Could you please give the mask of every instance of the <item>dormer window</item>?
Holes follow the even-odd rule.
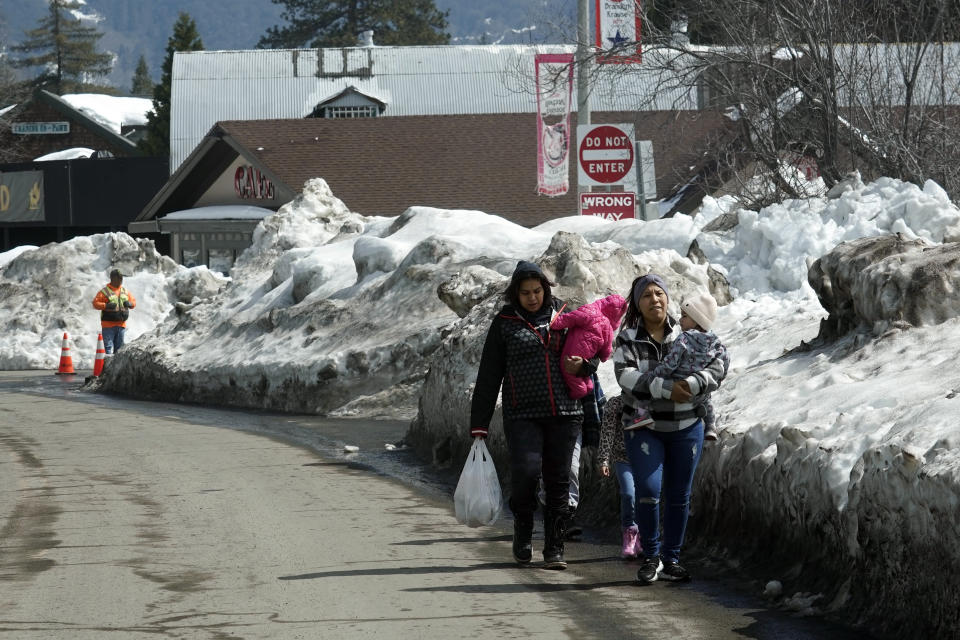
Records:
[[[352,85],[342,91],[318,103],[308,117],[323,118],[359,118],[376,117],[383,113],[386,107],[386,102],[361,91]]]
[[[379,115],[379,108],[373,105],[347,106],[338,106],[330,105],[322,108],[322,117],[327,118],[354,118],[375,117]]]

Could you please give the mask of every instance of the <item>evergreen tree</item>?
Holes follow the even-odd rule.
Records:
[[[168,157],[170,152],[169,144],[170,122],[170,101],[174,52],[180,51],[199,51],[204,49],[194,21],[187,13],[181,11],[174,25],[172,35],[168,40],[165,59],[163,64],[161,82],[153,87],[153,110],[147,113],[148,121],[146,135],[139,145],[147,154],[159,157]]]
[[[131,93],[136,96],[146,96],[153,94],[154,85],[149,73],[148,66],[144,55],[141,55],[138,61],[132,81]]]
[[[449,11],[438,11],[433,0],[272,0],[272,3],[285,6],[282,16],[289,25],[271,27],[258,43],[259,48],[341,47],[356,46],[359,33],[368,30],[373,30],[375,43],[386,45],[429,45],[449,43],[450,37],[447,32]]]
[[[23,97],[21,92],[22,84],[18,83],[5,55],[0,50],[0,109],[12,106],[21,101]],[[16,137],[10,135],[9,113],[0,113],[0,139],[4,140],[0,147],[0,163],[23,161],[18,148],[21,144]]]
[[[21,96],[21,87],[11,66],[7,55],[0,49],[0,109],[1,109],[17,102]]]
[[[40,20],[37,28],[26,32],[27,40],[12,47],[14,51],[30,54],[13,62],[16,67],[40,67],[43,71],[30,83],[34,86],[41,86],[60,94],[83,89],[90,84],[93,78],[106,76],[111,70],[113,58],[110,54],[97,52],[96,44],[103,35],[94,27],[86,25],[72,13],[82,9],[83,5],[78,0],[49,0],[49,13]]]

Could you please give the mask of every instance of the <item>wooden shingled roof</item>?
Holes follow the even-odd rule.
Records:
[[[475,209],[503,216],[525,225],[535,225],[550,218],[577,214],[575,194],[554,198],[536,196],[536,120],[533,114],[506,115],[415,116],[384,118],[269,120],[220,122],[218,128],[252,155],[280,181],[297,192],[308,178],[322,177],[351,210],[368,215],[400,215],[408,206],[419,205],[451,209]]]
[[[226,121],[217,123],[136,220],[152,220],[173,211],[190,208],[239,155],[276,184],[283,203],[294,197],[309,178],[324,178],[334,194],[353,211],[366,215],[396,216],[415,205],[451,209],[473,209],[500,216],[524,226],[534,226],[552,219],[578,214],[576,147],[572,142],[568,193],[557,198],[537,195],[536,114],[493,114],[483,115],[404,116],[345,119],[306,118],[275,120]],[[678,184],[686,184],[708,132],[730,124],[719,112],[659,112],[594,114],[593,124],[635,122],[639,138],[653,141],[659,196],[664,196]],[[571,117],[571,129],[575,132],[576,116]]]
[[[499,215],[526,226],[578,213],[576,149],[571,150],[568,194],[556,198],[536,194],[536,119],[534,114],[498,114],[490,115],[402,116],[387,118],[264,120],[220,122],[216,128],[245,150],[295,193],[308,178],[322,177],[350,209],[366,215],[398,215],[411,205],[454,209],[475,209]],[[690,123],[676,124],[676,113],[644,114],[643,130],[653,132],[654,148],[659,150],[657,173],[663,176],[662,194],[671,188],[679,164],[686,170],[689,156],[706,129],[723,123],[702,113],[692,114]],[[593,122],[634,121],[637,114],[604,113]],[[674,126],[651,126],[651,118]]]

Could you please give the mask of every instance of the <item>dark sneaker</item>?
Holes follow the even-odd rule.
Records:
[[[681,566],[678,562],[672,561],[663,562],[663,567],[660,573],[660,578],[666,580],[681,582],[688,582],[691,578],[689,572]]]
[[[644,584],[651,584],[657,580],[658,574],[663,567],[659,557],[651,557],[649,558],[644,558],[643,562],[637,573],[637,582]]]

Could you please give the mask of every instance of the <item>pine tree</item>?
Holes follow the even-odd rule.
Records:
[[[160,157],[169,157],[170,105],[173,60],[175,51],[199,51],[204,49],[194,21],[186,12],[180,12],[173,28],[173,34],[168,40],[165,59],[162,68],[161,82],[153,87],[153,110],[147,113],[148,122],[146,136],[139,144],[140,148],[150,155]]]
[[[18,81],[10,65],[6,55],[0,50],[0,112],[6,107],[10,107],[22,101],[26,96],[26,87]],[[24,161],[21,151],[22,143],[17,137],[9,135],[10,129],[9,113],[0,113],[0,136],[3,140],[3,144],[0,144],[0,163]]]
[[[73,13],[82,9],[83,5],[78,0],[49,0],[49,13],[39,21],[39,27],[26,32],[27,40],[12,47],[13,51],[32,54],[14,61],[13,65],[20,68],[39,67],[43,70],[30,84],[47,88],[58,94],[84,89],[94,78],[106,76],[111,70],[113,58],[110,54],[97,52],[96,45],[103,34],[94,27],[85,25],[81,20],[73,17]]]
[[[450,37],[446,31],[449,12],[437,10],[434,0],[272,0],[272,3],[285,6],[282,16],[289,25],[271,27],[258,43],[259,48],[341,47],[356,46],[359,33],[368,30],[373,30],[375,43],[386,45],[429,45],[449,43]]]
[[[7,57],[4,53],[0,52],[0,109],[11,105],[17,102],[21,96],[21,88],[17,80],[14,72],[10,65]]]
[[[153,94],[154,84],[150,76],[148,67],[145,56],[141,55],[137,64],[132,81],[131,91],[132,95],[139,96],[146,96]]]

